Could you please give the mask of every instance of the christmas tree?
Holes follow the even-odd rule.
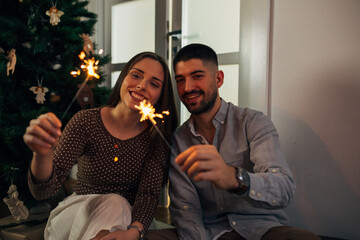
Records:
[[[104,104],[109,94],[109,89],[100,85],[104,80],[104,74],[101,70],[101,66],[108,62],[109,57],[97,53],[88,37],[92,35],[96,21],[96,14],[89,12],[86,8],[88,1],[68,0],[45,1],[41,0],[8,0],[0,1],[0,179],[1,183],[0,190],[1,199],[7,195],[7,191],[12,181],[17,187],[21,198],[26,202],[32,202],[27,183],[27,171],[33,154],[24,143],[23,136],[31,120],[46,112],[53,112],[62,122],[64,126],[75,113],[83,108],[97,107]],[[87,72],[80,68],[84,61],[91,59],[97,60],[100,67],[95,73],[99,75],[99,79],[93,77],[89,78],[83,90],[84,95],[73,100],[79,88],[88,76]],[[75,77],[69,75],[71,71],[76,71]],[[84,59],[78,57],[82,51]]]

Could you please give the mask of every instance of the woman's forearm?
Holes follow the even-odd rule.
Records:
[[[53,154],[52,154],[48,156],[40,156],[34,152],[33,157],[31,164],[31,172],[34,182],[37,183],[47,182],[51,177],[53,169]]]

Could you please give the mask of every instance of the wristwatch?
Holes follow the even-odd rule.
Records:
[[[228,191],[237,195],[241,195],[247,192],[250,186],[250,179],[248,174],[247,171],[240,167],[234,167],[236,172],[235,176],[239,184],[240,185],[236,188],[228,190]]]
[[[138,226],[133,225],[129,225],[127,228],[127,230],[128,230],[132,228],[133,228],[139,231],[139,240],[144,240],[144,235],[145,233],[143,229],[141,231]]]

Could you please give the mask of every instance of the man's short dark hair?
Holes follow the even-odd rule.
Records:
[[[218,61],[217,56],[214,50],[208,46],[202,44],[196,43],[192,44],[190,44],[184,47],[178,52],[174,58],[173,63],[173,68],[175,71],[175,67],[178,62],[183,61],[187,61],[191,59],[199,59],[206,62],[210,62],[216,64],[214,65],[218,66]]]

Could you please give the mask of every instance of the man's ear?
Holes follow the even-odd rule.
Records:
[[[222,70],[218,70],[216,74],[216,80],[217,88],[220,88],[223,84],[224,78],[224,74]]]

